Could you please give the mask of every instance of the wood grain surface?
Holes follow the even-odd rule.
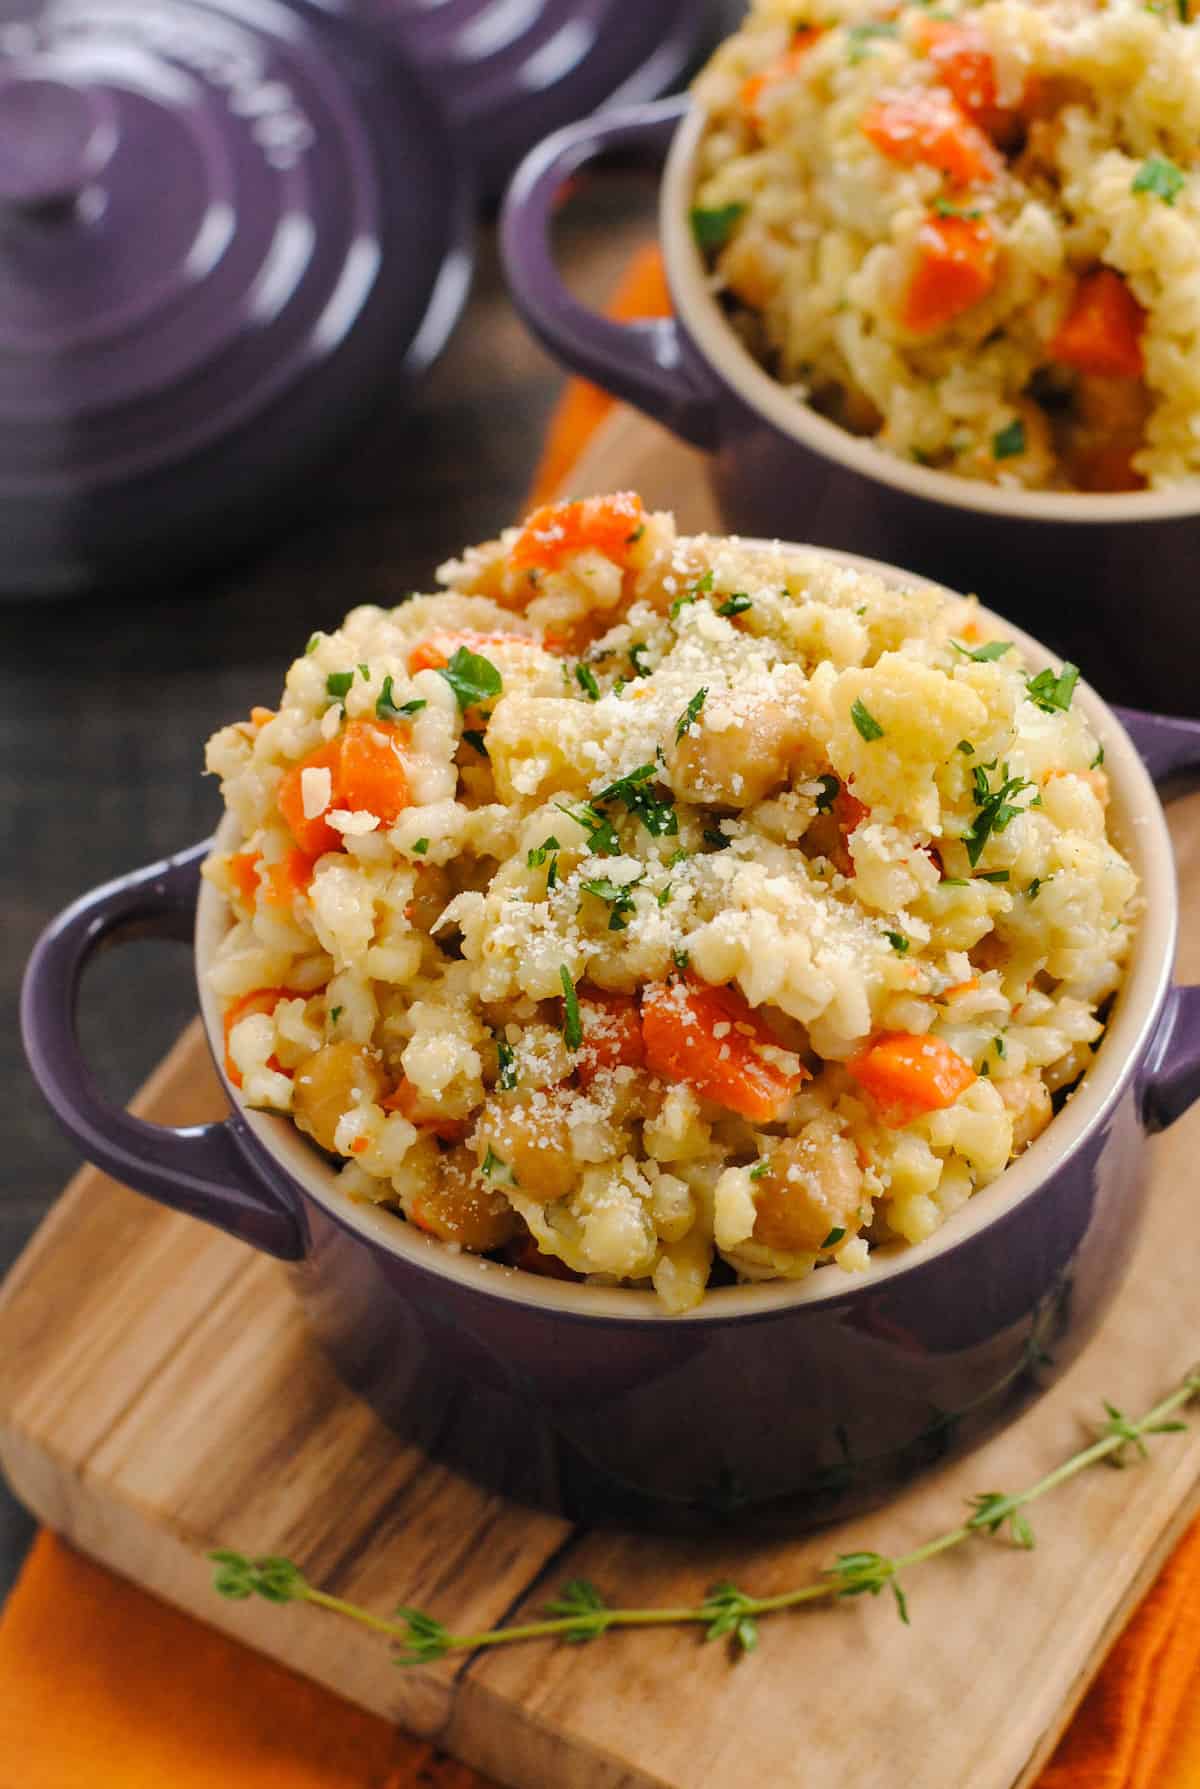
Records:
[[[588,1576],[617,1602],[693,1601],[722,1576],[764,1593],[810,1578],[837,1552],[863,1546],[898,1552],[955,1524],[972,1492],[1019,1487],[1076,1450],[1105,1397],[1137,1411],[1187,1370],[1200,1213],[1193,1191],[1200,1111],[1155,1141],[1145,1226],[1129,1278],[1100,1337],[1030,1414],[970,1457],[935,1472],[875,1517],[783,1545],[757,1540],[752,1520],[705,1545],[582,1530],[505,1504],[403,1446],[346,1394],[306,1338],[282,1268],[85,1170],[58,1204],[0,1295],[0,1460],[21,1498],[81,1546],[143,1584],[519,1789],[743,1789],[744,1784],[999,1789],[1030,1783],[1136,1599],[1200,1499],[1200,1434],[1164,1439],[1147,1468],[1089,1473],[1036,1512],[1037,1556],[986,1541],[926,1564],[911,1582],[912,1628],[871,1599],[765,1624],[759,1653],[738,1665],[685,1630],[616,1634],[589,1648],[530,1645],[397,1673],[381,1643],[312,1609],[219,1601],[203,1553],[214,1544],[290,1555],[323,1587],[385,1612],[399,1601],[421,1604],[455,1627],[534,1610],[561,1579]],[[619,414],[579,470],[578,486],[639,483],[651,500],[672,498],[690,528],[710,519],[698,461],[646,424]],[[166,1122],[213,1116],[222,1101],[201,1041],[193,1029],[144,1092],[140,1109]],[[1200,886],[1200,795],[1171,809],[1185,891]],[[1200,980],[1200,913],[1185,900],[1180,973]],[[442,1766],[414,1740],[411,1783],[438,1781]],[[477,1780],[447,1764],[446,1789]]]

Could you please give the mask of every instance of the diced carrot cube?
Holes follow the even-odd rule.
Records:
[[[351,811],[364,810],[377,817],[384,827],[390,827],[409,804],[409,783],[401,751],[399,730],[391,724],[368,720],[359,720],[347,724],[341,737],[339,762],[334,781],[335,805]]]
[[[293,991],[283,988],[265,988],[251,991],[233,1002],[223,1015],[224,1051],[224,1066],[227,1077],[236,1087],[241,1088],[243,1084],[241,1075],[230,1055],[229,1045],[232,1029],[244,1018],[259,1013],[272,1014],[281,1000],[295,998]],[[266,1065],[276,1072],[285,1072],[273,1054]]]
[[[818,26],[802,26],[795,31],[789,48],[765,69],[745,81],[740,90],[740,102],[743,110],[756,119],[762,95],[770,88],[788,80],[796,75],[809,51],[823,34],[823,28]]]
[[[541,506],[528,517],[509,557],[513,570],[554,570],[568,557],[589,548],[618,563],[624,563],[644,526],[645,511],[640,496],[626,491],[609,496]]]
[[[331,785],[335,792],[330,805],[337,805],[336,792],[337,776],[340,757],[340,740],[333,740],[321,746],[287,771],[281,781],[277,797],[278,808],[298,847],[308,857],[314,859],[325,852],[339,850],[342,845],[342,838],[325,820],[323,816],[309,817],[305,815],[302,788],[302,772],[310,767],[328,769],[331,774]]]
[[[781,1048],[764,1023],[736,989],[683,979],[647,987],[642,999],[642,1028],[647,1067],[667,1081],[684,1081],[700,1094],[755,1122],[771,1122],[782,1116],[808,1072],[785,1073],[763,1050]]]
[[[228,861],[228,868],[238,894],[247,906],[253,907],[258,897],[259,885],[258,867],[262,860],[259,852],[239,852],[231,855]]]
[[[997,100],[994,63],[984,35],[976,26],[965,22],[924,18],[918,24],[918,41],[929,57],[941,82],[951,93],[965,114],[997,144],[1010,144],[1022,127],[1022,110],[1032,99],[1032,82],[1027,82],[1018,107],[1000,106]]]
[[[883,1123],[893,1128],[902,1128],[921,1115],[952,1105],[977,1078],[974,1068],[943,1039],[925,1034],[885,1033],[846,1063],[848,1072],[874,1100]]]
[[[1140,378],[1145,370],[1141,341],[1147,314],[1118,272],[1102,265],[1080,278],[1069,311],[1049,347],[1050,358],[1085,373]]]
[[[902,305],[901,320],[906,328],[924,334],[944,326],[983,299],[994,287],[999,250],[988,220],[951,216],[928,216],[919,227],[916,245],[916,262]]]
[[[259,874],[263,902],[277,906],[288,906],[298,894],[307,892],[313,877],[315,861],[297,848],[292,848],[282,860],[272,864],[262,863]]]
[[[579,1008],[583,1040],[573,1059],[580,1086],[586,1091],[600,1072],[621,1067],[641,1067],[645,1059],[642,1031],[635,1000],[630,996],[614,993],[591,991],[580,995]]]
[[[993,180],[1003,166],[1001,157],[980,129],[968,117],[950,91],[937,87],[913,92],[891,92],[880,96],[865,112],[860,126],[870,142],[888,159],[902,166],[927,165],[938,169],[957,186]]]

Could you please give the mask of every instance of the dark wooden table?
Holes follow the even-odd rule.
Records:
[[[431,589],[434,567],[454,550],[491,535],[517,515],[536,463],[542,431],[563,382],[557,369],[527,335],[506,299],[491,225],[481,231],[479,270],[468,310],[440,364],[407,411],[386,400],[313,497],[310,520],[258,558],[196,588],[96,596],[71,603],[0,606],[0,802],[5,838],[0,940],[0,1177],[0,1274],[6,1270],[79,1162],[73,1146],[60,1134],[25,1068],[16,1027],[16,1003],[23,966],[40,927],[77,893],[206,836],[219,816],[218,788],[201,775],[205,739],[217,726],[277,697],[283,670],[315,627],[330,626],[360,601],[390,603],[413,589]],[[195,1010],[189,953],[179,946],[131,944],[99,961],[87,984],[81,1024],[92,1061],[106,1087],[122,1099],[132,1094]],[[575,287],[594,300],[609,292],[632,245],[651,233],[653,195],[648,184],[624,180],[589,187],[563,223],[562,258]],[[32,1532],[29,1519],[0,1483],[0,1598],[14,1577]]]

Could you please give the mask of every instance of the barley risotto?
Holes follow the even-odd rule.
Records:
[[[1035,488],[1107,491],[1176,485],[1200,475],[1200,201],[1193,172],[1200,121],[1200,26],[1190,0],[985,0],[985,4],[754,0],[745,25],[722,46],[696,87],[709,119],[692,224],[733,324],[753,354],[802,401],[903,458],[972,478]]]
[[[283,1113],[340,1162],[345,1196],[389,1206],[436,1239],[532,1270],[650,1286],[672,1312],[695,1307],[710,1283],[865,1272],[878,1245],[918,1245],[1030,1143],[1089,1064],[1131,943],[1136,877],[1106,833],[1107,778],[1068,666],[1031,672],[993,617],[917,580],[906,586],[803,549],[676,533],[673,520],[627,494],[550,507],[440,570],[444,593],[353,611],[336,632],[315,635],[288,672],[281,702],[215,734],[207,751],[242,840],[204,867],[232,919],[210,974],[225,1008],[228,1073],[250,1104]]]

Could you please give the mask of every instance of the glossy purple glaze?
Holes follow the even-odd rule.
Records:
[[[696,0],[500,0],[341,0],[342,8],[380,31],[426,73],[475,169],[479,188],[487,196],[497,196],[519,158],[546,134],[605,105],[649,101],[675,84],[698,46],[710,7]]]
[[[1055,520],[1018,513],[989,513],[964,496],[956,503],[888,483],[886,455],[878,454],[879,475],[849,467],[778,426],[704,353],[679,320],[621,325],[586,309],[569,293],[558,275],[550,245],[550,222],[565,182],[592,161],[613,153],[661,166],[689,107],[685,98],[582,122],[542,144],[521,164],[506,198],[502,223],[503,259],[515,302],[534,332],[567,365],[713,454],[711,476],[726,526],[747,535],[804,540],[903,565],[955,588],[975,591],[990,607],[1026,626],[1049,646],[1086,664],[1093,683],[1110,699],[1185,714],[1200,711],[1200,583],[1200,513],[1111,520],[1108,498],[1090,498],[1091,520]],[[680,269],[667,253],[668,280],[678,299]]]
[[[547,1307],[543,1281],[495,1267],[498,1291],[437,1272],[438,1245],[428,1242],[429,1266],[364,1232],[338,1198],[315,1199],[237,1112],[224,1123],[171,1131],[132,1118],[103,1100],[78,1049],[74,1017],[80,974],[99,944],[133,930],[180,938],[189,931],[205,845],[93,892],[56,920],[36,946],[25,980],[21,1018],[31,1067],[53,1110],[87,1157],[119,1179],[288,1261],[311,1327],[349,1385],[406,1435],[507,1492],[588,1519],[618,1519],[674,1528],[752,1503],[787,1522],[820,1521],[870,1505],[921,1468],[976,1441],[1056,1378],[1094,1331],[1127,1265],[1139,1215],[1145,1132],[1168,1124],[1200,1095],[1200,989],[1170,989],[1165,980],[1142,1037],[1097,1116],[1021,1202],[894,1277],[855,1283],[828,1299],[722,1314],[715,1303],[686,1319],[649,1321]],[[1159,775],[1200,765],[1200,725],[1127,713],[1124,724]]]
[[[390,62],[358,27],[302,3],[285,7],[272,0],[61,0],[9,9],[0,30],[0,524],[5,540],[0,586],[18,594],[53,592],[93,581],[167,575],[181,563],[231,549],[269,524],[378,388],[383,365],[402,388],[434,359],[461,308],[472,264],[469,190],[457,149],[421,78],[398,58]]]

